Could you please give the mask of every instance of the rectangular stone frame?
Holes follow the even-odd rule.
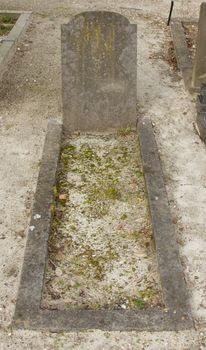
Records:
[[[175,331],[193,328],[193,323],[189,306],[188,295],[179,256],[178,246],[176,240],[174,226],[172,222],[169,207],[160,161],[152,126],[149,118],[139,121],[138,131],[146,185],[148,196],[160,275],[165,309],[155,308],[143,310],[50,310],[41,308],[41,303],[45,272],[47,261],[47,244],[52,221],[51,206],[54,200],[53,193],[61,147],[62,125],[54,121],[49,121],[38,181],[35,196],[27,242],[15,313],[12,324],[13,328],[47,330],[55,332],[64,331],[80,331],[92,329],[97,329],[111,331]]]

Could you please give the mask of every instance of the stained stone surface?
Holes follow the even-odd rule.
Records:
[[[136,78],[137,64],[136,60],[137,56],[137,32],[136,25],[132,24],[124,17],[116,13],[99,11],[101,12],[88,12],[82,13],[76,16],[67,24],[62,26],[62,65],[63,99],[64,125],[68,131],[101,131],[123,127],[135,127],[136,121]]]

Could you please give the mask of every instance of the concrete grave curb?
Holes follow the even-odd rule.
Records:
[[[175,49],[176,56],[178,65],[178,67],[181,71],[185,86],[185,88],[191,92],[191,93],[200,91],[198,90],[200,89],[193,88],[192,85],[192,76],[193,64],[192,59],[190,55],[189,49],[186,41],[186,37],[184,31],[183,24],[197,24],[199,20],[195,19],[191,20],[176,18],[174,18],[171,24],[171,32]]]
[[[8,64],[15,51],[16,47],[17,44],[21,37],[24,33],[29,23],[30,15],[31,17],[31,12],[22,11],[0,11],[0,15],[8,15],[12,17],[17,19],[17,20],[14,26],[8,35],[3,39],[1,44],[0,47],[0,81],[2,78],[4,73],[6,72]]]
[[[53,332],[66,331],[79,331],[93,329],[127,331],[176,331],[186,329],[191,329],[193,325],[185,282],[179,256],[178,246],[176,242],[174,226],[172,222],[169,207],[160,161],[152,126],[149,119],[139,121],[138,131],[146,185],[148,196],[160,274],[165,309],[157,308],[152,308],[145,310],[77,310],[50,310],[41,308],[42,291],[43,287],[45,270],[47,262],[47,243],[52,221],[51,206],[54,200],[53,189],[55,182],[61,146],[62,125],[53,121],[49,122],[33,207],[24,260],[16,307],[12,325],[15,328],[48,330]]]

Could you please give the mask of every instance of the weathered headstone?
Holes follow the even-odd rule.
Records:
[[[129,126],[134,127],[136,122],[136,105],[137,39],[137,32],[136,25],[132,24],[124,17],[116,13],[99,11],[101,12],[88,12],[82,13],[76,16],[67,24],[62,26],[62,65],[63,99],[64,127],[69,131],[101,131]]]
[[[206,2],[205,2],[201,4],[200,13],[199,23],[198,28],[198,34],[196,47],[196,51],[192,80],[192,87],[195,88],[200,88],[203,83],[206,83]]]

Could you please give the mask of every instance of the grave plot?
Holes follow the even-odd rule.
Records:
[[[9,61],[14,53],[16,48],[17,43],[20,38],[23,34],[27,27],[31,13],[32,12],[8,11],[0,11],[0,80],[5,72],[6,72]]]
[[[63,129],[57,122],[49,121],[29,230],[20,285],[13,323],[13,327],[63,331],[94,329],[111,330],[172,330],[189,329],[193,327],[188,301],[188,297],[181,265],[160,162],[152,125],[149,118],[137,119],[136,103],[137,83],[137,28],[124,17],[115,13],[101,11],[81,13],[73,18],[69,24],[62,26]]]
[[[206,27],[205,28],[206,12],[206,3],[202,3],[200,7],[200,15],[198,20],[192,22],[175,20],[172,25],[172,31],[176,52],[176,54],[180,70],[181,70],[186,88],[192,93],[200,93],[197,99],[197,115],[196,122],[194,125],[196,132],[205,143],[206,128],[205,119],[205,105],[204,101],[206,78],[205,49]]]
[[[0,13],[0,43],[1,43],[3,38],[5,38],[13,27],[16,22],[16,18],[11,17],[13,16],[7,15],[1,15]]]
[[[161,304],[159,275],[152,237],[152,231],[151,222],[145,189],[144,177],[136,132],[133,132],[129,129],[122,129],[117,134],[73,136],[70,142],[63,147],[57,184],[54,189],[56,199],[54,209],[54,217],[49,240],[49,256],[45,282],[44,307],[58,308],[121,309],[137,308],[141,309],[151,306],[157,306]]]

